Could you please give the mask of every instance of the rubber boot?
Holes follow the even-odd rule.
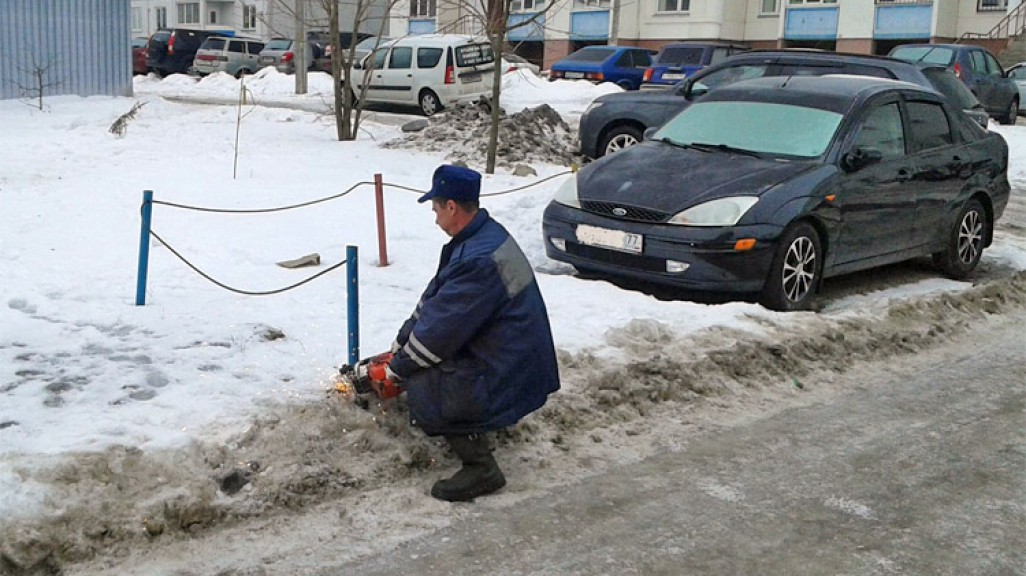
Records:
[[[492,454],[486,437],[482,433],[468,436],[446,436],[449,446],[462,462],[462,467],[450,478],[437,481],[432,487],[431,495],[436,498],[448,501],[469,501],[479,496],[494,492],[505,486],[506,481]]]

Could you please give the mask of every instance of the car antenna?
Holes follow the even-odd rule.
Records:
[[[784,81],[780,86],[780,88],[785,88],[789,82],[794,76],[794,74],[789,74]]]

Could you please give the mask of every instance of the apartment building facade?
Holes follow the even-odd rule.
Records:
[[[657,48],[668,42],[687,40],[739,42],[758,48],[804,47],[860,53],[885,54],[896,44],[912,42],[945,42],[957,40],[965,32],[987,33],[1023,0],[512,0],[510,25],[529,23],[512,29],[508,38],[517,53],[546,68],[569,53],[589,44],[616,44]],[[477,31],[457,3],[435,5],[438,0],[411,0],[395,10],[409,16],[408,27],[401,32],[420,33],[449,30],[465,32]]]
[[[296,14],[301,11],[306,31],[327,30],[329,24],[324,2],[320,0],[131,0],[131,37],[148,37],[158,29],[179,27],[194,29],[231,31],[239,35],[260,38],[265,40],[276,37],[294,38],[298,28]],[[387,35],[391,27],[385,15],[386,0],[372,3],[367,17],[359,26],[359,31],[376,34],[381,30],[382,18],[386,18],[384,31]],[[340,30],[351,31],[354,22],[355,2],[341,1],[339,5],[339,18]],[[400,26],[405,33],[406,25],[405,19]]]

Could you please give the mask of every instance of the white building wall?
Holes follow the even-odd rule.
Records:
[[[978,12],[978,0],[958,0],[958,18],[954,34],[952,36],[956,38],[967,32],[980,33],[987,33],[1007,15],[1004,10],[990,11]]]

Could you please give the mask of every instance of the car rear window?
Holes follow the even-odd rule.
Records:
[[[899,59],[912,62],[938,64],[946,66],[950,65],[955,59],[955,52],[951,48],[945,47],[921,46],[914,46],[910,47],[899,47],[894,49],[889,56]]]
[[[208,38],[202,43],[201,49],[208,50],[221,50],[225,47],[226,40],[222,38]]]
[[[924,74],[936,90],[945,96],[959,107],[963,109],[971,109],[979,105],[978,100],[963,82],[946,69],[939,68],[923,69]]]
[[[490,45],[486,43],[479,43],[466,45],[455,47],[456,59],[456,64],[460,67],[481,65],[494,62],[494,57]]]
[[[266,46],[266,50],[285,51],[288,51],[293,41],[285,39],[272,39]]]
[[[666,47],[656,56],[654,64],[658,65],[691,66],[701,65],[704,52],[704,48],[698,47]]]
[[[581,50],[573,53],[567,56],[562,60],[566,61],[595,62],[603,62],[615,52],[615,48],[609,48],[607,49],[597,49]]]

